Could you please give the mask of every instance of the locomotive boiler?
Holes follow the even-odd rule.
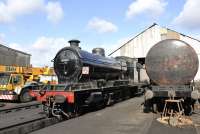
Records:
[[[150,84],[149,90],[146,91],[145,96],[146,102],[146,106],[152,106],[154,112],[156,111],[160,104],[163,103],[166,98],[183,98],[185,103],[186,111],[191,111],[191,105],[193,105],[195,99],[198,99],[199,93],[193,90],[194,88],[192,81],[197,73],[199,65],[198,57],[194,49],[188,44],[186,42],[174,39],[168,39],[157,43],[150,49],[146,57],[145,63],[147,75],[148,75],[151,81],[151,86]]]
[[[80,41],[76,40],[70,40],[69,43],[70,43],[70,47],[66,47],[60,50],[57,54],[54,59],[54,66],[55,72],[57,75],[60,83],[73,82],[81,82],[91,80],[103,79],[106,80],[120,79],[122,75],[126,70],[127,72],[127,67],[125,62],[117,60],[113,58],[106,58],[104,53],[105,53],[103,49],[101,48],[97,48],[93,49],[92,53],[82,50],[79,46]]]

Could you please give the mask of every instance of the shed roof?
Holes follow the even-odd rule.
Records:
[[[17,52],[18,53],[24,54],[25,55],[30,56],[32,55],[25,52],[14,49],[1,44],[0,43],[0,47],[6,48],[6,49]]]
[[[127,44],[136,38],[140,35],[147,31],[149,29],[155,26],[160,26],[156,23],[153,23],[153,24],[138,34],[129,40],[121,46],[109,54],[108,56],[110,56],[114,53],[119,50]],[[197,41],[200,42],[200,40],[197,39],[190,36],[184,34],[171,29],[164,27],[162,28],[166,28],[168,30],[173,31],[180,34],[180,35],[185,36],[192,39]]]

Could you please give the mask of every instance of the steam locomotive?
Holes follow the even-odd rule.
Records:
[[[192,82],[198,70],[199,64],[198,57],[194,49],[190,45],[185,42],[179,40],[173,39],[168,39],[160,42],[154,45],[149,51],[146,57],[145,63],[147,75],[148,75],[151,81],[150,85],[148,89],[145,93],[145,100],[144,111],[149,111],[151,108],[155,112],[158,110],[163,109],[164,101],[168,98],[176,99],[180,98],[184,98],[184,107],[185,113],[189,114],[192,110],[192,106],[197,99],[198,99],[200,95],[198,91],[194,89],[194,83]]]
[[[31,91],[31,95],[37,98],[37,100],[43,103],[43,109],[49,117],[53,116],[60,117],[66,117],[68,118],[74,115],[81,113],[83,109],[90,107],[104,107],[112,104],[116,102],[133,96],[137,93],[141,92],[143,84],[137,83],[134,82],[134,74],[136,67],[136,63],[135,59],[127,57],[122,56],[114,58],[109,58],[105,57],[105,51],[101,48],[97,48],[93,49],[92,53],[82,50],[79,46],[80,40],[69,40],[70,46],[62,49],[57,53],[54,59],[54,70],[58,77],[59,84],[55,85],[48,85],[39,91]]]

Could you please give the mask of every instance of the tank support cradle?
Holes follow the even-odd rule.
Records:
[[[167,99],[169,100],[165,100],[165,105],[163,111],[161,115],[161,118],[156,119],[161,123],[168,124],[174,127],[177,126],[188,125],[192,125],[192,123],[191,119],[185,117],[184,113],[184,109],[182,105],[183,99],[173,100],[175,99]]]

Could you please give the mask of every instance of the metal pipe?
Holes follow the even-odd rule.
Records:
[[[58,114],[54,113],[55,108],[55,104],[57,103],[53,102],[52,109],[52,115],[58,118],[59,120],[61,116],[62,115],[56,115]]]

